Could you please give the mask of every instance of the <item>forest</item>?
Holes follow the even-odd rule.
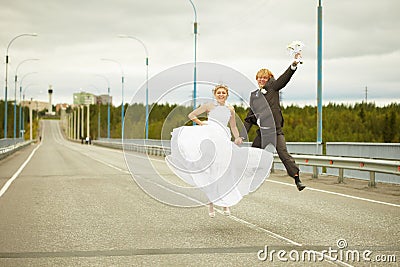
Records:
[[[322,135],[323,142],[363,142],[396,143],[400,142],[400,103],[394,103],[381,107],[377,106],[373,103],[362,103],[350,105],[331,103],[322,107],[322,124],[323,128]],[[315,142],[317,135],[317,106],[307,106],[301,107],[293,105],[281,107],[284,119],[284,129],[285,137],[288,142]],[[187,116],[193,108],[164,103],[166,104],[153,104],[149,106],[149,116],[148,139],[169,139],[172,129],[184,125],[192,125]],[[125,116],[124,125],[124,138],[145,139],[145,122],[146,112],[143,104],[135,104],[131,105],[125,104],[124,109]],[[107,138],[108,112],[108,105],[90,105],[90,134],[92,139]],[[110,138],[122,138],[121,106],[110,106]],[[234,106],[237,114],[236,119],[239,129],[247,113],[247,108],[242,106]],[[8,138],[13,138],[13,106],[9,105],[8,114]],[[4,102],[0,101],[0,137],[4,134]],[[25,129],[29,129],[29,109],[23,108]],[[249,136],[249,140],[254,139],[256,127],[252,127]],[[40,119],[44,112],[34,112],[34,118]],[[71,114],[72,110],[70,106],[66,112]],[[25,136],[29,136],[29,132],[25,132]],[[19,123],[19,115],[16,122]]]

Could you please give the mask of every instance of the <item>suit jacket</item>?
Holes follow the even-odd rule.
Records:
[[[261,127],[266,127],[270,128],[275,129],[277,134],[283,134],[282,128],[284,123],[284,120],[281,111],[280,104],[279,91],[284,88],[291,78],[295,71],[291,69],[291,65],[278,79],[271,77],[263,88],[267,90],[267,94],[262,94],[262,92],[258,89],[252,92],[250,98],[250,109],[245,119],[244,125],[247,133],[253,125],[257,125],[259,121]],[[260,134],[260,131],[257,131],[257,134]]]

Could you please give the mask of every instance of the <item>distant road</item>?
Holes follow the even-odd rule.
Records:
[[[228,217],[218,213],[214,219],[208,218],[207,207],[191,208],[180,208],[160,203],[142,191],[129,174],[122,151],[70,142],[63,138],[57,121],[45,120],[43,126],[42,143],[30,146],[0,161],[0,189],[4,191],[0,198],[0,266],[400,266],[400,260],[400,186],[380,185],[375,189],[367,188],[367,182],[348,179],[348,183],[338,185],[334,177],[324,177],[314,180],[305,175],[303,180],[309,187],[301,193],[297,191],[290,178],[284,172],[276,172],[254,193],[246,197],[236,206],[232,207],[232,216]],[[352,256],[356,252],[369,254],[366,250],[372,251],[368,256],[373,262],[346,260],[343,255]],[[155,157],[152,162],[160,168],[166,168],[162,157]],[[304,251],[307,257],[314,250],[316,259],[301,261],[301,256]],[[273,257],[262,261],[257,257],[265,258],[265,245]],[[336,257],[343,256],[342,261],[334,260],[335,254],[332,250],[337,250]],[[397,262],[383,264],[376,261],[393,261],[394,256]],[[331,258],[324,250],[331,249]],[[144,154],[136,154],[139,159]]]

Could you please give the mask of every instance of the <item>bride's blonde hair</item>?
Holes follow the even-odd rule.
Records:
[[[221,84],[217,85],[216,85],[212,91],[215,96],[216,91],[219,89],[225,89],[225,90],[227,94],[228,97],[229,95],[229,90],[228,86]]]

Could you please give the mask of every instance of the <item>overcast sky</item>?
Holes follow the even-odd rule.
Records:
[[[107,78],[110,83],[113,104],[121,104],[121,65],[125,78],[125,102],[129,102],[146,79],[145,50],[139,42],[131,39],[118,38],[119,33],[134,36],[143,41],[149,53],[149,77],[155,77],[161,72],[178,65],[194,62],[194,36],[193,32],[194,12],[189,0],[115,0],[109,1],[79,0],[0,0],[0,47],[4,56],[0,66],[1,88],[0,98],[4,99],[5,77],[5,57],[7,46],[15,36],[25,33],[37,33],[38,37],[19,37],[9,47],[9,67],[8,100],[14,100],[14,76],[18,65],[18,77],[23,78],[22,85],[26,97],[47,101],[47,88],[52,85],[54,92],[53,103],[72,103],[72,93],[82,91],[101,94],[107,94]],[[217,0],[192,0],[196,7],[198,24],[197,61],[217,63],[232,68],[246,76],[253,82],[255,74],[260,68],[268,68],[278,77],[289,65],[290,59],[285,46],[293,40],[300,40],[306,45],[304,49],[304,62],[283,92],[283,104],[316,105],[317,91],[317,0],[243,0],[239,1]],[[400,21],[399,16],[400,0],[358,0],[344,1],[322,0],[323,12],[323,103],[340,102],[353,103],[365,100],[367,87],[368,100],[382,105],[400,101]],[[239,88],[240,93],[247,99],[252,88]],[[35,58],[41,59],[20,64],[23,60]],[[106,57],[119,63],[99,60]],[[153,91],[166,89],[150,88],[150,100]],[[206,96],[210,91],[197,93]]]

